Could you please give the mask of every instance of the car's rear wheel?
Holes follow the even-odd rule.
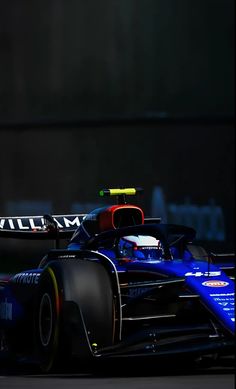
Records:
[[[57,280],[55,274],[51,268],[47,268],[43,273],[41,277],[36,301],[35,312],[35,333],[36,353],[41,370],[45,372],[51,370],[59,356],[58,354],[59,346],[60,311],[59,310],[59,290]]]

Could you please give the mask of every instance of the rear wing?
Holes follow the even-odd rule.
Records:
[[[82,221],[88,214],[65,214],[63,215],[55,215],[33,216],[24,216],[4,217],[0,217],[0,237],[6,238],[27,239],[31,239],[35,240],[39,239],[53,239],[57,236],[62,239],[70,238],[78,227],[79,227]],[[160,223],[162,219],[158,218],[145,218],[144,222],[147,224]]]
[[[27,239],[32,239],[36,240],[41,239],[57,239],[70,238],[76,229],[78,228],[86,214],[69,214],[67,215],[55,215],[33,216],[0,217],[0,237],[6,238]]]

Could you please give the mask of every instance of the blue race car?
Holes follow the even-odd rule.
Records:
[[[0,282],[0,356],[15,358],[20,361],[36,363],[44,373],[71,361],[82,361],[92,361],[124,357],[181,358],[195,359],[206,356],[223,356],[234,355],[235,329],[234,300],[234,256],[209,253],[195,243],[196,233],[194,229],[186,226],[161,223],[161,219],[145,217],[143,211],[139,206],[127,203],[127,196],[136,194],[140,188],[106,189],[100,192],[101,196],[117,196],[117,203],[96,209],[85,215],[72,215],[1,218],[0,236],[24,239],[54,239],[57,247],[49,251],[35,268],[22,271],[16,274],[2,275]],[[59,248],[60,240],[67,238],[69,243],[63,248]]]

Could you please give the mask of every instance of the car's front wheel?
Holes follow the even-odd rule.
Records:
[[[58,261],[54,261],[46,266],[40,278],[35,306],[34,332],[36,355],[42,371],[45,372],[52,371],[54,367],[65,366],[73,357],[83,359],[93,356],[93,348],[101,348],[111,346],[114,340],[115,326],[115,305],[111,278],[108,272],[101,264],[96,261],[82,260],[62,260]]]

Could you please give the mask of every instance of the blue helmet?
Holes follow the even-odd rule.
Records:
[[[155,238],[151,236],[141,235],[132,235],[130,236],[126,236],[120,239],[118,247],[121,255],[125,257],[134,258],[142,260],[149,259],[161,259],[163,256],[163,250],[161,242]]]

